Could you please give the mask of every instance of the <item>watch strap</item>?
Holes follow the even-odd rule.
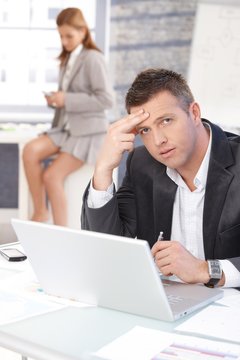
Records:
[[[205,284],[204,285],[211,288],[214,288],[219,282],[221,280],[222,274],[221,264],[219,260],[207,260],[208,264],[210,280]],[[216,266],[217,268],[217,273],[216,270]]]
[[[208,282],[208,283],[203,284],[208,287],[213,288],[217,285],[220,280],[221,279],[211,278],[210,279]]]

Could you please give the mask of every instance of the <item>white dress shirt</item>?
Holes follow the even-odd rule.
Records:
[[[210,154],[212,139],[211,130],[209,126],[210,132],[210,137],[208,147],[206,153],[198,171],[193,181],[196,188],[194,191],[191,191],[177,171],[171,168],[167,168],[166,172],[170,179],[175,182],[178,187],[176,192],[173,209],[172,227],[170,239],[178,241],[196,257],[201,259],[205,259],[203,241],[203,210],[207,176]]]
[[[204,260],[205,258],[203,239],[203,212],[205,192],[210,155],[212,140],[211,128],[206,123],[205,126],[208,126],[210,131],[210,137],[208,147],[204,158],[194,179],[195,190],[191,191],[176,170],[167,167],[166,173],[178,186],[174,202],[171,235],[170,239],[178,241],[193,255],[198,258]],[[230,261],[226,260],[220,260],[222,268],[224,272],[226,280],[225,283],[225,287],[236,287],[240,286],[240,273]]]
[[[210,139],[206,154],[194,179],[195,190],[191,191],[177,171],[174,169],[167,168],[166,173],[178,186],[173,207],[173,216],[171,234],[171,240],[179,241],[191,254],[200,259],[205,260],[203,240],[203,210],[207,176],[212,140],[211,128],[209,126],[210,132]],[[98,191],[94,189],[91,181],[88,198],[88,206],[91,208],[98,208],[104,206],[113,196],[113,185],[112,183],[106,191]],[[234,265],[228,260],[220,260],[225,276],[225,283],[224,287],[240,287],[240,273]]]
[[[71,72],[75,63],[77,59],[77,58],[82,50],[83,46],[84,45],[80,44],[70,53],[69,58],[66,65],[66,69],[64,73],[61,85],[62,90],[65,91],[67,90],[69,80]]]

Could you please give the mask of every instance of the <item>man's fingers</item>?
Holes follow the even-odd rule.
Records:
[[[134,147],[134,144],[130,142],[126,142],[122,143],[122,153],[123,151],[127,151],[129,152],[133,151]]]
[[[129,133],[131,132],[136,135],[137,134],[136,127],[136,126],[145,120],[149,117],[149,113],[143,111],[145,110],[142,109],[137,112],[135,112],[125,116],[125,117],[112,124],[111,129],[113,131],[118,130],[121,132],[125,133]]]
[[[174,241],[156,241],[156,242],[153,246],[151,250],[153,256],[155,257],[156,253],[159,251],[161,251],[168,248],[173,246]]]
[[[117,143],[116,147],[120,150],[121,154],[122,153],[125,151],[132,151],[134,147],[134,141],[130,140],[125,137],[124,136],[122,140],[118,140]],[[129,134],[129,135],[134,136],[133,134]]]
[[[135,135],[131,133],[123,134],[125,133],[121,133],[117,134],[113,136],[113,140],[117,142],[117,141],[122,142],[132,142],[133,144],[135,137]]]
[[[155,255],[155,261],[160,261],[160,260],[169,258],[170,252],[166,250],[160,250],[162,251],[157,251]]]

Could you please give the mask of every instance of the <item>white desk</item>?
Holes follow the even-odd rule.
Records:
[[[96,359],[91,353],[97,351],[102,347],[128,331],[137,325],[149,328],[170,332],[174,332],[174,328],[179,325],[192,315],[172,323],[142,317],[108,309],[93,307],[66,307],[62,309],[9,324],[0,326],[0,346],[37,360],[91,360]],[[18,264],[13,263],[13,267],[19,266],[21,272],[30,265],[26,261]],[[2,259],[0,259],[0,280],[1,278],[1,263]]]
[[[120,312],[101,308],[66,308],[59,311],[36,317],[13,324],[0,327],[0,345],[7,348],[20,353],[26,356],[30,356],[36,359],[58,360],[63,359],[91,359],[90,353],[99,349],[103,346],[137,325],[168,331],[172,331],[176,324],[162,322]]]
[[[93,308],[68,308],[44,315],[39,316],[13,324],[0,327],[0,345],[4,347],[35,359],[59,360],[96,359],[90,353],[99,349],[113,340],[131,329],[137,325],[145,327],[164,331],[173,332],[175,327],[185,320],[182,319],[173,323],[163,322],[124,313],[117,311],[100,308]]]

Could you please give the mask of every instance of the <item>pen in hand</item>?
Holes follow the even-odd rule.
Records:
[[[164,239],[163,235],[163,231],[160,231],[159,235],[157,239],[157,241],[160,241]],[[157,269],[160,275],[162,275],[162,274],[159,268],[157,266]]]
[[[159,235],[157,240],[159,241],[164,240],[163,231],[160,231]],[[159,272],[163,277],[164,278],[163,274],[162,274],[160,269],[158,269]],[[173,275],[171,272],[169,275],[165,275],[168,277]]]

